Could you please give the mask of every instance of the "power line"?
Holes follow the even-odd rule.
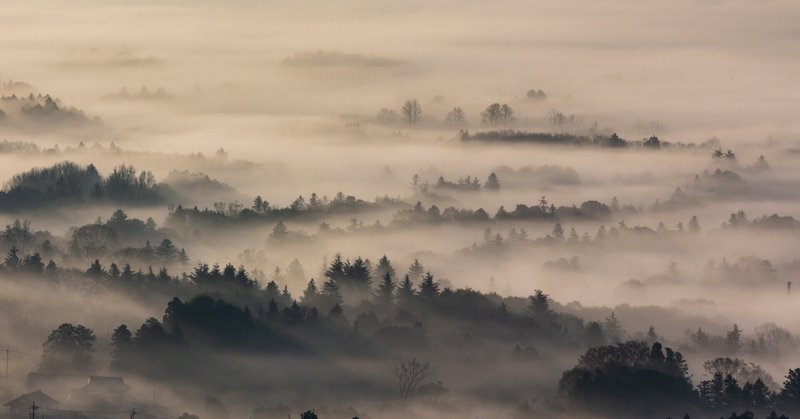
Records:
[[[34,354],[26,352],[16,350],[8,348],[10,349],[7,349],[11,352],[12,352],[23,355],[34,357],[41,357],[41,354]]]

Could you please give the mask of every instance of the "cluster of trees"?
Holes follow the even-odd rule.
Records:
[[[733,229],[738,228],[752,228],[776,230],[796,229],[800,227],[800,221],[791,216],[780,216],[776,214],[761,217],[753,220],[749,220],[745,212],[741,210],[731,214],[728,221],[723,224],[723,228]]]
[[[488,108],[481,112],[481,120],[482,124],[491,126],[504,125],[512,123],[514,119],[514,111],[509,105],[505,104],[494,103],[486,107]]]
[[[735,324],[731,330],[720,336],[713,335],[700,328],[689,334],[693,349],[699,352],[713,352],[734,355],[746,353],[758,356],[777,356],[794,352],[800,340],[787,330],[772,323],[765,323],[755,328],[753,336],[748,339],[744,339],[742,330]],[[745,365],[737,364],[736,368],[730,367],[726,371],[743,371],[747,369]]]
[[[6,225],[0,234],[0,250],[7,251],[13,248],[17,249],[21,254],[26,255],[32,252],[37,251],[46,257],[51,256],[56,251],[52,243],[53,237],[48,231],[34,231],[32,230],[30,221],[16,219],[11,223]]]
[[[650,417],[687,412],[698,416],[726,414],[730,412],[745,411],[741,416],[735,414],[731,417],[753,418],[753,412],[777,418],[775,411],[794,413],[800,412],[800,369],[789,370],[781,390],[772,391],[762,378],[752,375],[741,386],[730,367],[730,359],[720,358],[706,363],[706,371],[713,371],[710,379],[701,381],[695,390],[686,363],[681,353],[664,347],[658,341],[649,345],[635,340],[614,345],[592,347],[581,357],[576,367],[564,373],[559,383],[559,396],[568,408],[631,417]]]
[[[412,126],[416,125],[423,120],[423,110],[421,105],[416,98],[412,98],[405,101],[401,107],[399,113],[393,109],[383,108],[377,113],[373,119],[376,122],[383,124],[394,124],[401,122],[407,125]],[[485,108],[480,114],[481,124],[491,126],[506,125],[511,124],[514,120],[514,111],[508,104],[492,103]],[[462,127],[466,126],[468,122],[464,111],[461,107],[457,106],[451,109],[444,117],[444,125],[448,127]],[[535,96],[540,93],[544,97],[544,92],[540,91],[533,91]]]
[[[98,172],[94,165],[90,164],[84,167],[72,162],[62,162],[46,168],[34,168],[26,172],[13,176],[4,190],[0,192],[0,207],[10,210],[37,208],[46,204],[63,203],[96,202],[155,203],[161,200],[158,186],[152,173],[148,171],[137,172],[132,166],[121,165],[105,178]]]
[[[778,279],[778,272],[769,259],[761,259],[754,256],[743,256],[738,258],[732,263],[728,262],[724,256],[721,261],[717,262],[713,259],[709,260],[705,270],[705,279],[714,282],[718,282],[732,284],[737,283],[745,285],[757,285],[774,284]]]
[[[22,123],[34,125],[54,125],[76,127],[99,123],[102,121],[97,117],[90,118],[83,111],[73,107],[64,107],[55,99],[48,95],[30,93],[28,96],[19,96],[13,95],[0,97],[0,123],[6,122],[9,114],[19,117]]]
[[[530,100],[540,100],[545,99],[548,97],[547,96],[543,90],[542,90],[531,89],[526,92],[526,98]]]
[[[716,148],[712,153],[712,158],[717,159],[722,159],[734,161],[736,160],[736,156],[734,152],[731,150],[724,151],[720,148]]]
[[[525,188],[529,187],[532,182],[541,183],[551,185],[579,185],[581,181],[577,171],[570,167],[564,167],[552,165],[544,165],[540,166],[527,166],[521,167],[516,170],[508,166],[500,166],[493,169],[493,172],[502,177],[504,186],[519,186]]]
[[[212,209],[185,208],[180,205],[171,208],[166,223],[167,228],[182,232],[193,231],[198,227],[205,226],[217,226],[221,227],[240,223],[273,221],[292,218],[305,219],[315,219],[326,215],[352,213],[380,210],[390,208],[401,208],[409,205],[400,199],[387,196],[377,197],[371,202],[338,192],[334,198],[330,199],[326,196],[320,197],[315,193],[311,194],[308,201],[301,195],[286,207],[279,207],[271,204],[260,196],[255,197],[251,206],[247,208],[237,202],[227,203],[217,202]]]
[[[14,141],[10,141],[5,139],[0,142],[0,154],[9,154],[13,153],[28,154],[36,154],[42,151],[38,145],[34,143],[30,142]],[[48,151],[55,151],[52,149],[48,149]]]
[[[163,87],[159,86],[153,91],[142,85],[138,92],[131,94],[125,86],[122,87],[119,92],[105,97],[106,99],[121,100],[162,100],[171,99],[172,95],[168,94]]]
[[[104,224],[99,218],[95,223],[72,229],[71,236],[68,246],[68,255],[79,260],[84,260],[97,258],[128,262],[141,265],[151,265],[155,264],[168,267],[184,266],[190,261],[184,248],[178,248],[169,237],[175,235],[170,230],[159,229],[152,217],[145,220],[130,217],[122,210],[116,210]],[[151,241],[159,244],[155,246],[151,245]]]
[[[159,228],[151,217],[145,221],[134,218],[129,218],[123,210],[116,210],[105,223],[99,219],[94,223],[71,229],[69,239],[62,250],[60,243],[64,241],[56,238],[46,231],[33,231],[28,220],[17,220],[7,225],[0,233],[0,247],[3,251],[18,254],[20,258],[31,257],[35,260],[46,259],[61,259],[76,262],[97,259],[128,262],[142,266],[185,267],[190,261],[185,249],[177,247],[169,237],[172,233]],[[151,245],[151,240],[159,244],[155,246]]]
[[[513,211],[508,211],[502,205],[492,218],[482,207],[477,210],[459,209],[452,207],[447,207],[442,212],[437,205],[433,205],[426,210],[419,201],[413,208],[401,210],[394,215],[393,224],[430,224],[459,222],[521,220],[545,220],[578,219],[598,220],[607,219],[611,214],[610,207],[600,202],[592,200],[583,202],[579,207],[574,205],[570,207],[563,206],[557,207],[542,197],[538,205],[529,206],[524,204],[518,204]]]
[[[470,134],[467,130],[460,131],[459,136],[460,140],[466,142],[474,141],[483,142],[519,143],[551,145],[588,146],[607,148],[649,148],[653,149],[668,148],[691,148],[699,146],[694,143],[675,143],[661,140],[655,136],[640,140],[627,140],[620,138],[617,134],[584,136],[571,134],[521,131],[511,129],[501,130],[485,131]],[[574,115],[567,116],[553,109],[548,116],[549,122],[554,125],[561,125],[575,121]]]
[[[614,148],[627,147],[634,144],[619,137],[615,134],[608,136],[597,135],[590,137],[567,134],[539,133],[523,131],[507,130],[488,131],[471,134],[467,130],[462,130],[459,136],[461,141],[468,142],[472,141],[487,142],[503,142],[560,145],[587,146],[608,147]]]
[[[479,191],[482,189],[493,191],[499,190],[501,186],[498,176],[493,172],[488,175],[486,182],[482,184],[477,177],[468,176],[459,178],[457,181],[450,181],[445,179],[444,176],[440,176],[437,181],[433,186],[437,189],[444,190],[466,191],[469,192]],[[423,181],[417,173],[412,178],[411,183],[413,188],[423,193],[427,193],[430,187],[428,180]]]
[[[560,222],[556,222],[551,232],[536,238],[530,238],[525,228],[511,228],[505,236],[499,232],[494,232],[490,227],[484,230],[482,242],[475,243],[469,248],[463,250],[468,253],[502,250],[510,246],[522,244],[529,245],[543,245],[564,244],[573,246],[580,245],[599,245],[611,240],[617,240],[621,238],[644,238],[657,239],[663,235],[671,234],[696,233],[700,231],[698,220],[693,216],[689,223],[688,233],[680,222],[676,230],[671,231],[664,228],[662,222],[658,231],[648,227],[638,226],[630,227],[623,221],[618,222],[617,225],[608,227],[602,224],[594,235],[586,231],[579,233],[573,226],[568,232]],[[548,214],[549,209],[540,209],[541,214]],[[496,214],[495,219],[499,219]]]
[[[470,289],[452,289],[443,285],[415,259],[401,279],[389,258],[384,256],[374,264],[363,258],[345,259],[337,255],[324,271],[324,280],[320,285],[312,278],[300,298],[295,298],[273,280],[262,289],[243,267],[198,265],[190,276],[181,279],[163,276],[173,288],[165,288],[160,274],[140,283],[146,287],[183,296],[171,299],[161,320],[150,318],[134,331],[123,324],[113,331],[111,349],[111,369],[118,371],[132,371],[147,377],[171,380],[190,375],[198,363],[207,362],[208,348],[260,353],[314,354],[347,352],[351,356],[395,359],[407,351],[416,351],[436,345],[437,350],[449,350],[451,329],[504,339],[512,335],[518,343],[509,346],[507,357],[521,363],[539,358],[534,342],[590,348],[559,382],[559,400],[564,408],[622,415],[650,417],[687,412],[693,415],[744,410],[766,413],[773,410],[791,413],[800,407],[800,369],[790,372],[781,390],[774,391],[775,383],[759,366],[734,358],[716,358],[703,365],[710,378],[693,386],[682,354],[658,343],[659,338],[651,327],[645,342],[624,341],[627,334],[613,313],[601,322],[585,323],[576,316],[556,311],[549,296],[539,289],[527,299],[486,294]],[[58,327],[45,342],[41,365],[42,372],[83,373],[91,371],[95,338],[92,330],[80,325],[65,324]],[[121,273],[112,265],[108,270],[97,261],[82,275],[99,283],[134,283],[136,275],[127,264]],[[419,371],[424,376],[434,370],[432,366],[413,359],[395,365],[401,399],[411,395],[420,381],[404,381],[408,371]],[[725,335],[724,353],[739,353],[748,345],[737,326]],[[776,338],[773,331],[759,330],[754,340],[767,342]],[[696,342],[712,342],[716,339],[698,330]],[[709,345],[702,350],[717,350]]]
[[[338,350],[336,343],[357,342],[359,348],[355,355],[376,354],[413,347],[420,348],[428,345],[422,320],[425,312],[438,317],[467,322],[490,321],[514,330],[541,333],[562,337],[568,330],[558,325],[562,318],[569,318],[549,310],[547,296],[540,292],[532,298],[526,313],[511,314],[504,304],[475,291],[441,289],[431,274],[423,274],[418,287],[412,286],[409,274],[394,290],[391,271],[386,271],[382,285],[374,289],[373,301],[360,303],[363,310],[351,324],[344,316],[342,305],[334,304],[323,316],[307,292],[302,303],[294,301],[281,308],[274,299],[254,315],[249,307],[230,303],[204,294],[185,300],[174,298],[168,303],[162,321],[150,317],[134,332],[124,324],[115,329],[111,341],[111,369],[120,371],[134,370],[145,375],[158,376],[184,368],[192,368],[202,352],[199,347],[208,344],[249,352],[276,352],[291,351],[296,354]],[[79,373],[91,372],[94,335],[92,331],[81,325],[63,324],[47,340],[41,366],[42,372]],[[408,397],[418,382],[401,388],[402,398]],[[570,318],[570,322],[582,330],[579,319]],[[410,271],[415,272],[423,268],[417,261]],[[387,317],[380,321],[376,311]]]

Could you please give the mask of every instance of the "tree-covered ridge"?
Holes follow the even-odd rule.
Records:
[[[734,411],[750,411],[767,418],[773,412],[797,413],[800,409],[800,370],[790,370],[780,388],[759,366],[732,358],[716,358],[703,364],[710,378],[693,383],[682,352],[663,346],[652,327],[641,340],[626,340],[629,336],[612,313],[604,322],[589,322],[562,312],[562,308],[541,290],[526,299],[486,294],[468,289],[443,288],[417,260],[397,282],[390,259],[382,257],[374,270],[361,258],[347,260],[337,257],[325,272],[326,281],[318,288],[312,279],[302,297],[295,298],[271,281],[264,289],[249,278],[244,268],[198,266],[188,278],[147,279],[139,286],[180,295],[169,302],[160,321],[153,316],[134,329],[122,324],[111,335],[111,371],[156,379],[178,386],[188,376],[203,380],[211,378],[193,371],[210,357],[209,347],[227,353],[274,355],[289,354],[306,358],[341,356],[389,364],[412,354],[434,350],[457,356],[462,345],[474,345],[472,339],[506,348],[505,354],[494,354],[494,358],[524,366],[542,359],[537,348],[587,348],[575,367],[563,373],[556,396],[545,405],[520,407],[517,416],[596,413],[635,417],[706,417]],[[96,367],[92,360],[94,333],[82,325],[62,324],[45,340],[40,371],[81,373]],[[138,275],[107,270],[95,262],[84,275],[102,285],[132,287]],[[727,337],[730,350],[745,354],[742,332],[736,325]],[[400,397],[419,397],[432,389],[423,386]],[[43,278],[50,282],[60,275],[57,271]],[[465,336],[454,340],[452,329]],[[382,273],[382,280],[373,281],[374,276]],[[7,259],[3,269],[11,269]]]
[[[170,228],[180,231],[190,231],[199,226],[217,227],[270,222],[283,219],[316,220],[332,215],[353,214],[375,211],[403,208],[409,206],[403,199],[386,196],[378,196],[373,201],[369,201],[339,192],[332,199],[325,196],[320,197],[316,193],[312,193],[307,200],[301,195],[287,206],[280,206],[272,204],[257,195],[249,207],[239,202],[216,202],[212,209],[187,208],[181,205],[170,207],[170,212],[166,225]]]
[[[15,94],[0,97],[0,124],[24,125],[30,127],[36,127],[40,128],[45,126],[66,127],[80,127],[99,124],[103,122],[97,117],[89,117],[81,110],[74,107],[67,107],[62,105],[59,100],[47,95],[29,93],[27,96],[19,96]]]
[[[88,202],[100,203],[104,202],[152,204],[160,202],[159,187],[151,171],[137,171],[133,166],[120,165],[106,176],[101,175],[93,164],[82,166],[72,162],[66,161],[44,168],[37,168],[15,175],[6,184],[4,190],[0,192],[0,208],[7,211],[14,210],[37,208],[43,205],[52,203],[69,204]]]
[[[716,145],[716,142],[708,142],[700,144],[664,141],[655,136],[639,140],[625,140],[614,133],[610,135],[579,135],[564,133],[536,132],[520,131],[508,129],[504,130],[483,131],[470,134],[466,129],[459,132],[459,139],[463,142],[482,142],[517,143],[574,146],[583,146],[607,148],[638,148],[649,149],[672,148],[694,148],[698,147],[709,148]]]

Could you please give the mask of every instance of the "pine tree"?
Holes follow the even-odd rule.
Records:
[[[178,261],[180,265],[184,267],[188,266],[189,262],[189,258],[184,248],[181,248],[178,254]]]
[[[343,300],[340,288],[337,282],[333,279],[329,279],[323,283],[322,294],[323,295],[332,302],[333,302],[337,305],[341,304]]]
[[[564,240],[564,232],[563,228],[560,223],[556,223],[552,233],[553,237],[559,241]]]
[[[177,249],[169,238],[165,238],[155,250],[155,253],[159,260],[169,263],[177,258],[178,253]]]
[[[53,278],[57,275],[58,271],[58,268],[56,262],[51,259],[50,259],[45,269],[45,272],[48,277]]]
[[[287,280],[292,283],[301,283],[305,281],[305,272],[303,268],[298,259],[294,258],[287,268]]]
[[[385,254],[378,260],[378,264],[374,271],[375,277],[380,278],[384,278],[385,274],[388,273],[394,278],[396,275],[394,268],[389,260]]]
[[[529,297],[529,301],[526,310],[533,318],[540,320],[549,317],[552,313],[549,307],[549,296],[541,290],[537,289],[533,295]]]
[[[18,250],[16,246],[12,246],[10,250],[7,253],[6,257],[4,261],[4,265],[6,269],[14,271],[18,269],[20,265],[21,261],[18,255]]]
[[[413,282],[419,281],[422,277],[424,273],[424,268],[422,264],[416,258],[409,268],[408,275]]]
[[[689,232],[696,233],[700,231],[700,228],[699,223],[697,218],[698,217],[693,215],[688,225]]]
[[[123,324],[114,330],[111,339],[111,362],[110,366],[113,370],[122,371],[126,370],[129,367],[131,352],[133,345],[132,335],[127,326]]]
[[[345,284],[360,294],[365,294],[369,291],[371,283],[371,273],[369,267],[368,262],[358,256],[352,263],[345,263]]]
[[[270,240],[277,242],[286,241],[289,237],[289,232],[286,226],[283,221],[279,221],[274,228],[272,232],[269,236]]]
[[[410,279],[409,275],[405,275],[403,280],[399,285],[397,291],[398,298],[403,302],[407,302],[415,295],[414,286]]]
[[[439,283],[435,281],[433,275],[429,272],[425,274],[425,275],[420,284],[419,289],[419,295],[423,296],[428,298],[437,296],[439,293]]]
[[[394,292],[396,287],[396,283],[392,279],[392,273],[387,271],[383,276],[383,280],[379,285],[377,290],[376,295],[379,301],[386,305],[387,307],[391,305],[394,298]]]
[[[499,190],[500,188],[500,183],[498,179],[498,178],[494,172],[492,172],[488,177],[486,182],[484,186],[485,189],[490,190]]]
[[[306,289],[305,289],[301,298],[301,302],[305,305],[314,306],[316,305],[318,296],[319,296],[319,292],[314,279],[312,278],[308,283]]]
[[[324,275],[329,280],[337,283],[342,280],[345,276],[345,264],[342,259],[340,254],[337,254],[334,259],[331,263],[329,267],[325,270]]]
[[[650,326],[647,333],[647,338],[649,343],[653,343],[659,340],[659,338],[655,331],[654,327]]]
[[[264,291],[266,299],[271,299],[278,300],[280,295],[280,289],[277,283],[273,279],[267,283]]]
[[[93,263],[91,265],[87,270],[86,272],[89,276],[98,277],[105,275],[105,270],[100,263],[98,259],[95,259]]]
[[[728,352],[736,354],[740,349],[740,341],[742,333],[737,324],[733,324],[733,329],[727,332],[726,337],[726,345]]]
[[[797,369],[789,370],[787,375],[781,393],[783,399],[791,402],[794,406],[800,406],[800,368],[795,368]]]
[[[604,323],[604,331],[609,340],[613,342],[622,342],[624,333],[620,324],[613,311],[612,310],[611,316],[607,317]]]
[[[109,268],[109,275],[114,278],[118,278],[120,274],[120,271],[116,263],[112,263]]]
[[[127,280],[131,280],[133,279],[135,274],[134,273],[130,264],[126,263],[123,268],[121,275],[120,275],[122,279]]]

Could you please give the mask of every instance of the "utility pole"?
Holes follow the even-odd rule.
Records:
[[[792,283],[791,281],[787,281],[787,295],[791,295],[791,289]]]
[[[6,355],[6,359],[5,380],[5,385],[7,392],[9,389],[9,357],[10,347],[7,347],[5,351]]]
[[[39,408],[40,407],[36,405],[34,401],[30,409],[30,419],[36,419],[36,412]]]

